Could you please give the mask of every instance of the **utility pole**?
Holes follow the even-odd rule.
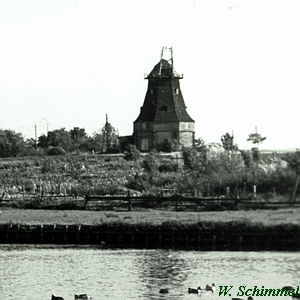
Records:
[[[257,185],[257,176],[258,164],[258,160],[256,160],[255,165],[255,177],[254,179],[255,183],[253,189],[253,195],[254,199],[256,199]],[[257,136],[257,126],[255,126],[255,133]],[[259,141],[257,144],[257,151],[260,151],[258,150],[259,148]],[[259,155],[258,153],[257,155]]]
[[[106,121],[105,125],[106,137],[106,153],[109,149],[109,131],[108,133],[109,129],[108,116],[106,113]]]
[[[35,148],[37,154],[37,125],[35,125]]]
[[[46,122],[46,136],[48,136],[48,133],[49,129],[48,131],[49,127],[48,129],[49,124],[47,119],[43,118],[42,120]]]

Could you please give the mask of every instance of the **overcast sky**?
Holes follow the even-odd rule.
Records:
[[[162,46],[173,47],[175,71],[185,74],[180,84],[188,112],[195,121],[196,137],[201,137],[207,142],[220,142],[221,135],[234,131],[235,141],[241,148],[252,147],[246,140],[249,133],[255,132],[255,125],[262,136],[268,137],[260,148],[300,148],[299,120],[300,76],[299,1],[223,0],[166,1],[146,0],[110,0],[104,1],[94,0],[0,0],[0,129],[11,129],[23,133],[25,137],[34,137],[34,126],[37,125],[38,136],[46,132],[47,122],[49,130],[78,127],[85,128],[89,135],[103,127],[107,113],[111,124],[118,129],[120,135],[130,135],[133,131],[133,122],[137,118],[145,96],[148,81],[144,79],[144,73],[149,73],[159,61]]]

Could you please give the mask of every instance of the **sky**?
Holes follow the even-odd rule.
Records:
[[[50,130],[64,128],[68,131],[74,127],[84,128],[90,136],[104,126],[106,113],[110,123],[118,130],[120,135],[132,135],[133,123],[138,116],[145,97],[148,82],[144,78],[144,73],[149,73],[159,61],[162,47],[173,47],[174,69],[185,76],[180,82],[188,114],[195,120],[195,138],[201,138],[207,143],[220,141],[221,136],[227,132],[235,135],[235,142],[242,148],[251,148],[252,144],[247,142],[248,134],[256,131],[267,138],[260,147],[275,149],[300,147],[299,120],[300,78],[299,1],[264,0],[163,0],[102,0],[0,0],[0,129],[11,129],[22,133],[27,138],[35,138],[35,125],[39,136]]]

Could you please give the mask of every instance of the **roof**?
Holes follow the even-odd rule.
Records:
[[[184,100],[180,88],[179,80],[183,77],[178,75],[171,64],[166,59],[161,59],[159,63],[155,65],[153,69],[146,78],[149,80],[148,88],[142,108],[138,117],[134,123],[139,121],[146,122],[144,121],[153,122],[194,122],[187,112]]]
[[[183,76],[178,74],[173,68],[171,64],[166,60],[165,59],[161,59],[159,63],[155,65],[155,66],[153,69],[146,78],[147,79],[163,78],[168,77],[182,78]]]

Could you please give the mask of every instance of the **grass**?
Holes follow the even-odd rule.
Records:
[[[147,224],[156,226],[168,222],[176,224],[180,224],[185,226],[195,224],[200,222],[216,224],[223,224],[236,223],[241,225],[267,227],[292,224],[293,225],[300,225],[300,208],[295,208],[271,210],[235,211],[201,212],[179,212],[155,210],[123,212],[88,211],[72,210],[40,210],[3,208],[0,212],[0,224],[26,224],[30,225],[37,224],[58,224],[69,225],[73,224],[90,225],[112,224],[135,225],[142,225]]]

